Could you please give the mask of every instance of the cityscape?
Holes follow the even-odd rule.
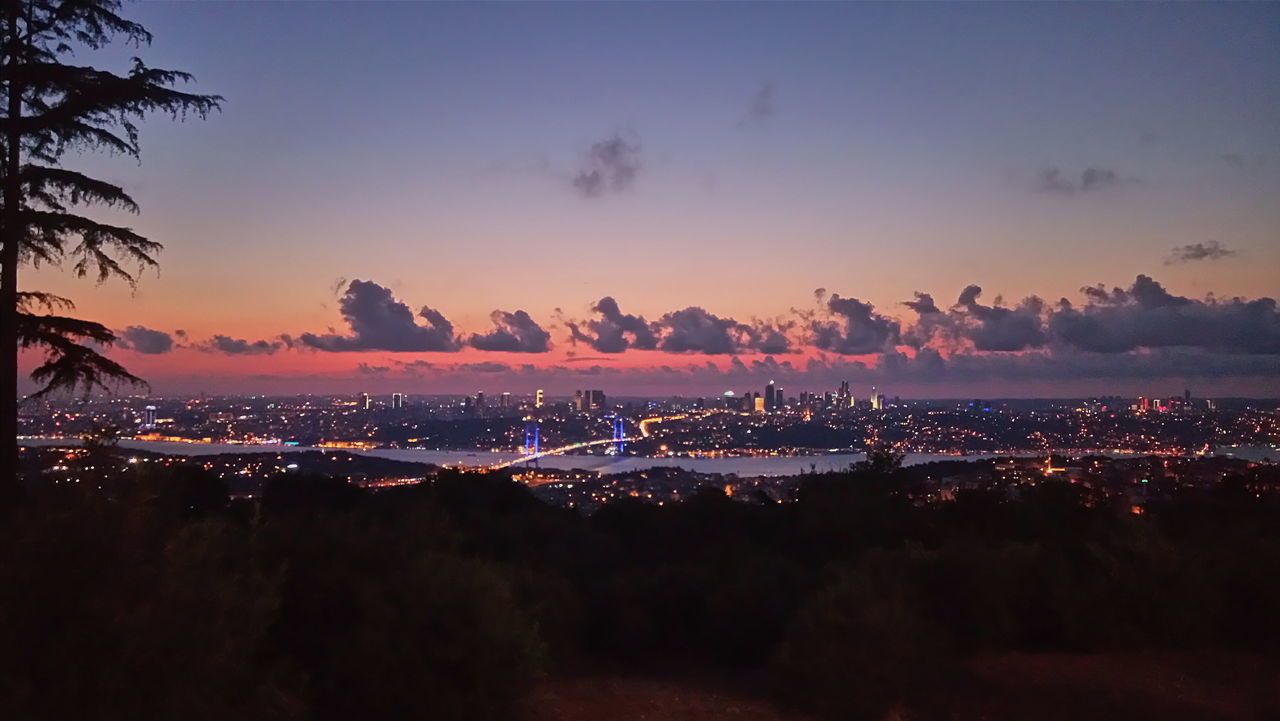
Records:
[[[0,423],[0,719],[23,721],[1027,721],[1268,721],[1280,713],[1280,3],[684,2],[135,2],[131,0],[0,0]]]

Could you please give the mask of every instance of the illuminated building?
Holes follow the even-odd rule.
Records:
[[[583,410],[598,410],[604,408],[606,404],[605,393],[601,390],[587,390],[583,392]]]
[[[371,399],[368,393],[361,393],[361,406],[366,410],[370,409],[371,405]]]
[[[155,405],[147,405],[144,410],[144,421],[142,425],[143,429],[154,429],[156,425],[157,409]]]
[[[543,389],[537,389],[535,396],[535,408],[541,408],[544,404],[544,393]]]
[[[403,408],[404,400],[404,395],[401,393],[392,393],[391,405],[392,409],[399,409]]]

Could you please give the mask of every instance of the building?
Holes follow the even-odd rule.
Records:
[[[153,405],[147,405],[144,409],[143,429],[153,429],[156,427],[157,407]]]
[[[776,392],[776,387],[775,383],[772,379],[765,388],[763,405],[765,412],[772,412],[777,409]]]
[[[396,392],[392,394],[391,405],[392,409],[402,409],[404,405],[404,394]]]
[[[606,405],[605,393],[601,390],[587,390],[582,392],[582,411],[603,409]]]
[[[543,407],[544,403],[544,393],[543,389],[537,389],[535,395],[535,408],[539,408]]]
[[[366,410],[371,409],[371,399],[369,393],[361,393],[361,407]]]

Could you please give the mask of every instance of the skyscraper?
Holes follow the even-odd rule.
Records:
[[[366,410],[370,409],[371,405],[371,399],[369,393],[361,393],[361,404],[362,408]]]
[[[392,409],[399,409],[403,408],[404,402],[404,394],[396,392],[392,394],[391,405]]]
[[[772,379],[766,386],[764,396],[764,410],[767,412],[773,412],[776,408],[776,387],[775,383]]]
[[[544,404],[544,393],[543,389],[537,389],[535,396],[535,408],[541,408]]]

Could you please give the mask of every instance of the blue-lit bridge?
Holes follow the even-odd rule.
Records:
[[[700,413],[654,417],[643,419],[637,424],[641,435],[629,437],[623,435],[624,422],[622,416],[611,416],[613,433],[612,438],[578,442],[547,450],[540,450],[540,430],[537,423],[531,423],[526,427],[525,440],[525,455],[515,459],[490,466],[493,471],[535,461],[541,458],[558,455],[585,448],[606,445],[614,445],[616,455],[622,455],[626,443],[650,437],[652,432],[650,427],[655,424],[667,421],[681,420],[697,416],[706,416],[717,411],[704,411]]]

